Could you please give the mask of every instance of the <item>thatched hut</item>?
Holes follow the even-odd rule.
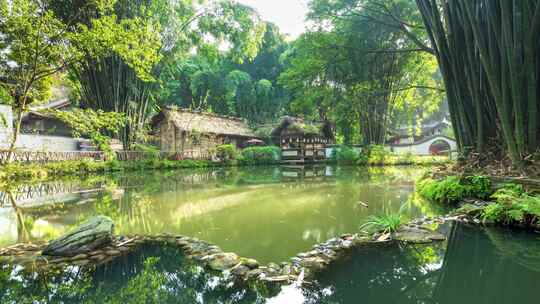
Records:
[[[248,140],[257,138],[250,127],[241,119],[232,117],[222,116],[210,113],[197,112],[184,109],[165,108],[157,115],[153,117],[151,124],[153,132],[157,137],[162,152],[181,153],[193,158],[209,158],[209,152],[219,145],[226,144],[233,144],[238,147]]]
[[[335,142],[334,134],[335,128],[329,121],[309,123],[300,118],[292,117],[284,117],[279,125],[271,133],[272,140],[282,148],[282,158],[284,162],[297,163],[322,161],[326,158],[326,146]]]

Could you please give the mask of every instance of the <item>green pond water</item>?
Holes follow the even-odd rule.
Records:
[[[189,264],[176,249],[164,247],[144,247],[105,266],[86,272],[72,267],[63,272],[43,274],[28,273],[18,267],[4,266],[0,269],[0,303],[228,303],[332,304],[343,303],[461,303],[467,304],[538,303],[538,291],[540,287],[540,256],[539,235],[498,229],[483,229],[456,224],[446,224],[440,228],[448,237],[447,241],[429,245],[408,245],[388,244],[357,248],[348,257],[332,265],[328,270],[321,273],[312,282],[280,287],[248,285],[231,282],[225,277],[205,272],[200,266]]]
[[[422,173],[423,169],[407,168],[379,168],[365,169],[328,167],[306,168],[302,170],[279,167],[260,167],[235,169],[158,172],[141,172],[89,179],[81,181],[60,181],[39,185],[25,185],[14,194],[17,198],[17,209],[6,202],[0,210],[0,246],[21,242],[47,240],[59,236],[92,215],[105,214],[114,220],[117,234],[149,234],[170,233],[196,237],[218,245],[224,250],[235,252],[242,256],[254,258],[264,263],[285,261],[300,252],[308,250],[315,244],[344,233],[356,232],[369,215],[398,211],[402,206],[408,216],[415,217],[435,212],[429,205],[410,198],[416,180]]]
[[[284,261],[298,253],[307,250],[314,244],[344,233],[356,231],[369,215],[402,209],[410,217],[438,214],[442,211],[416,198],[413,194],[415,181],[426,169],[404,168],[381,168],[361,169],[324,167],[299,171],[278,167],[258,168],[133,173],[79,180],[66,180],[37,185],[23,185],[12,194],[16,199],[16,207],[6,201],[6,193],[0,193],[0,247],[19,242],[35,242],[55,238],[94,214],[106,214],[114,219],[118,234],[156,234],[166,232],[197,237],[244,256],[255,258],[264,263]],[[18,266],[0,265],[0,303],[292,303],[472,303],[537,303],[540,286],[540,236],[536,234],[492,228],[487,229],[448,223],[437,228],[448,237],[446,241],[428,245],[411,245],[389,244],[358,248],[320,274],[311,282],[282,287],[235,284],[228,277],[205,271],[199,266],[190,262],[176,248],[147,246],[95,269],[84,271],[74,266],[51,274],[30,272]]]

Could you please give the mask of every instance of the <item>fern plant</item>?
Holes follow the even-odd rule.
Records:
[[[507,225],[515,223],[520,223],[528,225],[539,223],[540,217],[540,196],[534,196],[524,191],[523,187],[518,185],[508,185],[500,189],[491,196],[491,198],[495,199],[495,203],[487,206],[484,209],[482,213],[482,219],[486,221],[491,221],[501,223]]]

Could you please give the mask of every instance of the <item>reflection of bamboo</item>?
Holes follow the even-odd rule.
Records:
[[[22,210],[17,206],[16,201],[11,191],[7,190],[6,192],[9,200],[16,214],[17,220],[17,228],[18,242],[28,242],[29,240],[29,234],[26,228],[26,227],[23,216]]]

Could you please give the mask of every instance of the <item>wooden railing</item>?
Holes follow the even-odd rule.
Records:
[[[100,161],[105,159],[105,154],[100,151],[81,151],[59,152],[27,151],[15,151],[10,154],[8,150],[0,150],[0,164],[8,162],[8,158],[11,158],[10,162],[21,163],[40,163],[64,161],[73,161],[85,159],[91,159]],[[207,151],[197,150],[186,150],[188,151],[174,153],[166,152],[159,152],[156,156],[160,159],[181,160],[212,160],[212,154]],[[119,161],[141,161],[155,158],[156,154],[151,152],[133,151],[117,151],[116,156]]]
[[[40,163],[62,161],[70,161],[86,159],[103,160],[104,158],[104,153],[99,151],[80,151],[58,152],[32,151],[14,151],[11,153],[7,150],[0,150],[0,163],[5,163],[9,161],[14,162],[25,163],[29,163],[31,162]],[[7,158],[11,158],[10,160]]]

